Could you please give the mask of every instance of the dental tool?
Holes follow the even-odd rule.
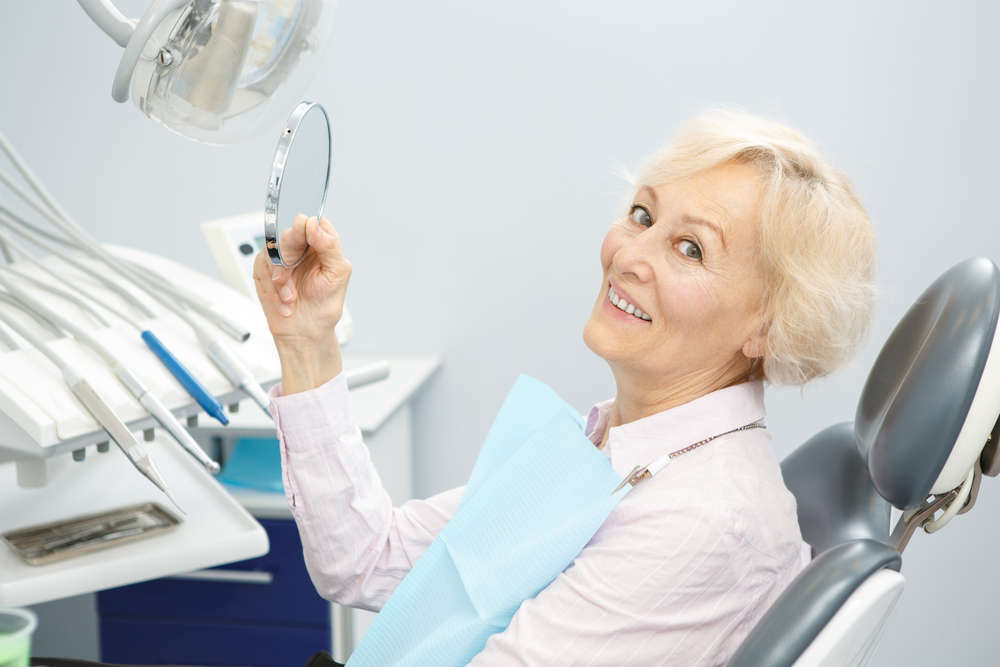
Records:
[[[248,369],[226,346],[221,340],[211,337],[202,329],[195,329],[196,333],[204,346],[209,357],[226,375],[232,382],[246,393],[267,415],[271,416],[267,395]]]
[[[222,405],[212,395],[152,331],[145,329],[131,319],[114,310],[106,304],[101,303],[102,306],[114,312],[139,331],[142,339],[147,346],[196,402],[211,416],[224,425],[228,425],[229,421]],[[99,272],[92,273],[68,257],[60,254],[63,259],[72,263],[82,271],[95,276],[102,277]],[[0,205],[0,225],[13,226],[2,214],[6,210]],[[43,268],[58,279],[66,281],[37,261],[37,265]],[[115,291],[120,294],[128,293],[123,287]],[[36,237],[33,241],[44,247]]]
[[[112,351],[84,330],[36,299],[32,297],[0,274],[0,284],[12,295],[47,320],[74,336],[78,341],[85,344],[99,354],[106,362],[121,382],[139,402],[174,438],[191,455],[213,474],[217,474],[221,467],[206,454],[166,406],[145,385],[132,371],[125,367]]]
[[[127,427],[100,396],[80,372],[51,349],[46,341],[40,340],[13,318],[0,311],[0,320],[12,329],[22,338],[33,345],[59,369],[64,380],[72,392],[96,421],[108,434],[134,467],[163,493],[182,514],[186,514],[169,490],[153,460]],[[40,316],[22,303],[20,309],[36,317]],[[11,297],[7,301],[19,301]]]
[[[270,416],[266,403],[262,401],[266,394],[243,363],[229,352],[187,311],[157,291],[156,281],[126,264],[114,261],[114,257],[95,241],[89,238],[85,231],[67,214],[49,194],[24,161],[0,132],[0,147],[52,214],[49,219],[81,246],[85,247],[110,268],[144,288],[148,294],[184,320],[195,332],[198,338],[206,348],[207,355],[231,382],[245,391]],[[234,326],[230,336],[239,329]],[[246,339],[247,335],[238,338],[241,342]]]
[[[147,329],[141,332],[141,337],[147,346],[206,412],[224,425],[228,425],[229,421],[222,405],[194,376],[183,364],[152,331]]]

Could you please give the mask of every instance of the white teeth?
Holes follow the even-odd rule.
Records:
[[[637,308],[632,304],[628,303],[625,299],[621,298],[614,292],[613,288],[609,288],[608,297],[613,304],[621,310],[636,317],[645,321],[651,321],[651,317],[646,314]]]

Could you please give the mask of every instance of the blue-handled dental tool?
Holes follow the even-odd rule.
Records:
[[[229,420],[221,405],[162,342],[153,332],[147,329],[141,332],[141,337],[146,344],[188,392],[208,414],[224,425],[228,425]]]

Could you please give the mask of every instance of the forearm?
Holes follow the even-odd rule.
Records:
[[[342,372],[342,359],[338,339],[331,335],[331,340],[324,344],[307,343],[300,341],[276,341],[277,348],[282,369],[282,395],[289,395],[316,388],[324,384]]]
[[[345,604],[377,611],[454,513],[464,490],[463,486],[424,500],[410,500],[395,509],[374,467],[362,433],[352,414],[346,380],[342,374],[315,389],[286,396],[278,388],[272,389],[271,403],[280,444],[284,489],[299,530],[310,575],[321,596]]]

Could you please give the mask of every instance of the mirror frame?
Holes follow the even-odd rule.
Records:
[[[328,153],[326,177],[321,202],[315,216],[321,219],[329,190],[330,175],[332,164],[332,132],[328,115],[324,107],[316,102],[302,101],[295,108],[286,121],[286,126],[281,133],[275,153],[270,176],[268,180],[264,217],[265,221],[265,239],[267,252],[272,264],[292,268],[301,262],[310,248],[307,243],[300,257],[290,264],[281,255],[277,235],[278,209],[283,181],[283,175],[288,157],[294,142],[300,123],[311,110],[317,109],[322,113],[326,123],[328,143]]]

